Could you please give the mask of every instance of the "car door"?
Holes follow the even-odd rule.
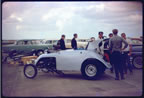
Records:
[[[60,52],[58,56],[57,57],[56,61],[57,65],[57,69],[60,70],[75,70],[79,71],[81,67],[82,61],[85,59],[83,58],[87,56],[83,56],[83,51],[81,50],[82,51],[78,50],[73,50],[71,51],[66,51]]]

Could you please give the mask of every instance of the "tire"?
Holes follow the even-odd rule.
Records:
[[[142,56],[135,56],[132,61],[132,65],[137,69],[142,69],[143,66],[142,61]]]
[[[82,65],[81,72],[84,78],[89,80],[93,80],[98,79],[100,75],[104,72],[104,69],[101,67],[99,62],[92,61],[88,61],[86,62]]]
[[[36,54],[38,56],[39,56],[45,52],[42,50],[38,50]]]
[[[37,69],[36,66],[35,66],[32,64],[28,64],[24,66],[24,73],[25,77],[29,78],[30,79],[34,79],[32,78],[36,77],[37,73]],[[31,76],[27,74],[29,73],[25,72],[27,71],[30,66],[33,70],[34,71],[32,75]]]

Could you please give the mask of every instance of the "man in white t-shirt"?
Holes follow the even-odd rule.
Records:
[[[126,34],[124,32],[123,34],[122,32],[121,37],[126,40],[129,45],[128,46],[125,50],[122,51],[122,61],[123,69],[125,70],[123,70],[125,74],[127,74],[127,70],[128,68],[131,74],[132,74],[132,68],[130,62],[130,58],[128,54],[129,54],[129,49],[130,51],[129,47],[130,48],[129,46],[131,42],[130,43],[130,39],[126,38]],[[122,44],[122,49],[124,46],[124,44]]]

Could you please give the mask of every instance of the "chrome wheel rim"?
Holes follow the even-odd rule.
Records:
[[[35,71],[33,67],[31,66],[27,66],[26,71],[25,72],[26,76],[31,77],[33,77],[35,73]]]
[[[87,65],[85,69],[86,75],[92,77],[96,75],[97,69],[95,65],[91,64],[90,64],[88,65]]]

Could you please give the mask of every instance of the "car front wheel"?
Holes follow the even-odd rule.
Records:
[[[132,63],[134,67],[138,69],[142,69],[142,57],[140,56],[136,56],[135,58],[134,56]]]
[[[91,62],[85,62],[87,63],[83,64],[81,71],[84,78],[89,80],[93,80],[98,78],[99,77],[101,73],[101,69],[98,64],[99,63]]]
[[[28,79],[33,79],[37,74],[37,70],[36,66],[35,66],[32,64],[28,64],[24,66],[24,73],[25,77],[30,78]]]

